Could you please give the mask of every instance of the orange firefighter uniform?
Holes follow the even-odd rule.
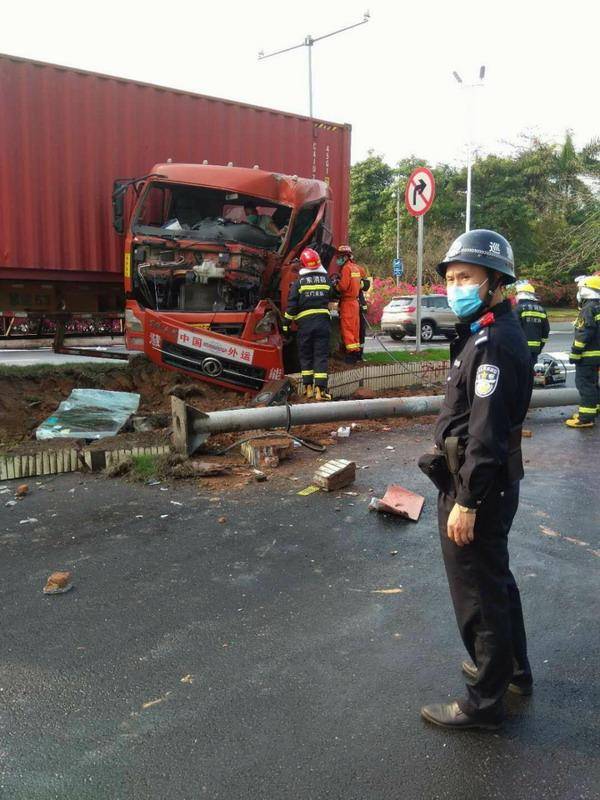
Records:
[[[349,256],[341,268],[336,288],[340,296],[339,305],[340,329],[346,355],[358,359],[360,355],[360,319],[359,296],[361,289],[361,280],[365,271]]]

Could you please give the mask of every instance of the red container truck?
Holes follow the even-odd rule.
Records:
[[[100,311],[123,310],[123,239],[113,230],[111,200],[115,179],[145,176],[159,163],[204,164],[252,168],[325,182],[330,189],[330,234],[335,244],[347,240],[351,127],[244,104],[0,54],[0,310],[68,311]],[[273,195],[265,200],[273,211],[277,199]]]

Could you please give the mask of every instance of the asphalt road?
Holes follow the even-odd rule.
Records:
[[[355,458],[361,468],[351,494],[296,494],[309,483],[318,458],[306,451],[296,455],[296,482],[274,471],[270,481],[211,496],[191,485],[149,487],[73,475],[46,480],[14,508],[0,507],[2,622],[0,796],[11,800],[193,800],[200,798],[287,800],[463,800],[598,800],[600,782],[600,695],[598,679],[600,528],[597,476],[598,430],[572,431],[562,424],[561,410],[533,411],[527,423],[534,437],[524,441],[527,475],[511,539],[512,565],[522,590],[536,685],[532,699],[509,697],[507,725],[499,732],[448,732],[427,726],[418,716],[421,704],[453,697],[461,690],[460,661],[463,655],[451,610],[436,530],[433,489],[415,466],[415,458],[429,446],[431,427],[422,423],[398,432],[358,433],[329,450],[327,455]],[[426,506],[418,525],[366,511],[371,489],[379,496],[390,481],[426,494]],[[40,591],[48,572],[61,567],[74,570],[75,590],[63,596],[47,597]]]

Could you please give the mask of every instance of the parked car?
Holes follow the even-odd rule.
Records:
[[[435,335],[443,335],[450,340],[454,338],[457,318],[448,305],[446,296],[436,295],[423,295],[421,299],[421,340],[425,342],[431,341]],[[400,341],[407,335],[412,336],[416,335],[416,296],[400,296],[394,298],[384,307],[381,322],[382,332],[388,334],[396,341]]]

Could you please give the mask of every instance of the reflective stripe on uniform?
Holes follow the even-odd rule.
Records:
[[[302,376],[309,376],[314,374],[313,370],[303,370],[301,373]]]
[[[315,309],[308,309],[297,314],[294,318],[296,321],[301,319],[310,315],[321,314],[326,314],[330,317],[330,313],[328,309],[319,308]]]
[[[299,291],[302,292],[317,290],[328,291],[330,287],[328,284],[314,284],[310,285],[306,284],[308,285],[303,285],[299,287]]]
[[[594,320],[600,322],[600,313],[599,313],[594,316]]]
[[[294,316],[290,314],[287,311],[284,313],[284,317],[289,320],[293,321],[295,318]]]
[[[581,342],[577,340],[574,340],[573,343],[573,347],[583,348],[586,346],[584,342]]]
[[[595,407],[585,407],[579,406],[579,410],[578,408],[580,414],[588,414],[588,415],[597,413],[597,408]]]
[[[541,347],[541,341],[528,341],[527,344],[530,347]]]
[[[314,375],[315,379],[325,379],[328,377],[328,373],[319,373],[315,372]]]
[[[352,278],[361,277],[361,273],[359,272],[351,272],[351,276]]]
[[[350,343],[352,344],[347,344],[346,347],[347,350],[355,350],[360,349],[360,343]]]
[[[521,317],[533,317],[537,318],[546,319],[547,315],[546,314],[542,312],[532,311],[524,311],[521,313]]]
[[[586,351],[581,354],[582,359],[583,358],[596,357],[600,357],[600,350],[594,350],[590,351]]]

